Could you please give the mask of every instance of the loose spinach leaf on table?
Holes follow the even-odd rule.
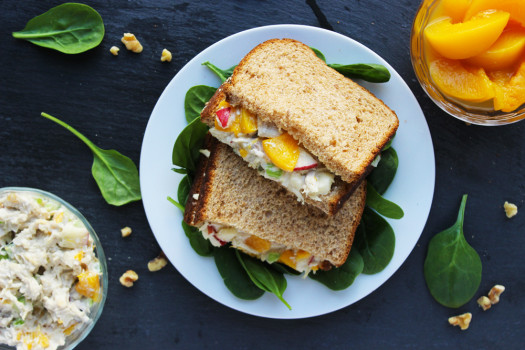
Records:
[[[112,205],[120,206],[133,201],[137,201],[141,199],[139,179],[137,168],[131,159],[114,150],[103,150],[95,145],[82,134],[75,129],[64,122],[46,113],[42,112],[42,116],[55,122],[68,130],[84,142],[93,152],[94,160],[92,168],[92,174],[106,202]]]
[[[224,82],[232,75],[236,65],[233,66],[228,69],[224,70],[217,67],[208,61],[205,62],[201,64],[206,66],[220,78],[222,82]]]
[[[390,78],[390,73],[387,68],[382,65],[378,64],[366,64],[362,63],[354,64],[337,64],[328,64],[328,66],[336,70],[345,76],[352,79],[359,79],[364,80],[369,82],[380,83],[388,82]]]
[[[424,273],[426,282],[432,296],[441,304],[447,307],[453,308],[457,308],[465,304],[474,296],[480,285],[482,274],[482,266],[480,258],[478,254],[466,241],[463,230],[464,215],[467,197],[465,194],[462,199],[457,219],[453,226],[435,235],[429,243],[427,256],[424,265]]]
[[[394,253],[395,247],[395,235],[393,230],[386,220],[369,208],[365,207],[360,223],[355,234],[354,245],[358,250],[363,259],[364,263],[363,274],[374,274],[382,271],[390,262]]]
[[[182,226],[186,236],[188,237],[190,244],[196,253],[202,256],[211,256],[214,249],[210,242],[204,238],[202,234],[198,228],[189,225],[182,221]]]
[[[376,168],[374,168],[367,178],[367,180],[374,188],[379,194],[384,194],[392,182],[396,174],[399,162],[397,154],[393,147],[388,148],[383,150],[381,154],[381,158]]]
[[[196,166],[199,155],[199,151],[202,147],[206,133],[208,132],[208,126],[201,122],[199,118],[196,118],[184,128],[177,138],[175,142],[172,154],[172,161],[174,165],[187,169],[189,173],[193,174],[196,170]]]
[[[291,306],[287,303],[283,297],[283,294],[287,286],[286,280],[283,274],[278,272],[271,268],[261,261],[240,253],[237,249],[235,251],[238,259],[242,266],[245,270],[254,284],[261,289],[274,294],[291,310]]]
[[[12,33],[13,37],[29,41],[36,45],[56,50],[68,54],[78,54],[98,46],[103,39],[105,31],[103,21],[100,15],[92,8],[84,4],[76,3],[67,3],[59,5],[32,19],[28,22],[23,30]]]
[[[404,215],[403,209],[396,204],[384,198],[378,193],[370,182],[368,182],[367,187],[366,204],[371,208],[375,210],[380,214],[386,217],[394,219],[401,219]]]
[[[342,266],[326,271],[317,271],[316,273],[308,275],[310,278],[323,284],[334,291],[343,290],[349,287],[354,281],[357,276],[363,272],[364,266],[364,261],[357,249],[352,248],[346,261]]]
[[[185,100],[184,104],[185,108],[185,114],[186,120],[189,124],[195,119],[199,117],[201,112],[205,105],[211,98],[214,94],[217,88],[212,87],[204,85],[198,85],[190,88],[187,92],[185,96]]]
[[[252,282],[251,278],[240,263],[236,255],[236,250],[225,247],[220,248],[215,248],[213,254],[217,268],[226,286],[236,297],[247,300],[252,300],[257,299],[263,295],[265,291],[261,289]]]

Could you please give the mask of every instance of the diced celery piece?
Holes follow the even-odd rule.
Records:
[[[267,261],[270,263],[272,263],[278,260],[279,259],[281,254],[278,252],[272,252],[268,254]]]
[[[273,178],[280,178],[283,172],[282,170],[270,164],[269,164],[266,170],[267,175]]]

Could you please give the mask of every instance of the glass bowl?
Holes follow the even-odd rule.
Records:
[[[429,22],[432,12],[439,4],[441,0],[423,0],[416,14],[412,28],[410,42],[410,52],[412,65],[418,80],[423,89],[434,102],[439,107],[447,113],[456,118],[469,123],[488,126],[495,126],[509,124],[525,119],[525,105],[512,112],[507,112],[495,111],[490,101],[485,104],[474,105],[470,105],[444,95],[433,83],[429,72],[429,68],[425,56],[426,49],[423,35],[423,31]]]
[[[67,350],[74,349],[81,341],[85,339],[94,327],[102,312],[107,297],[108,279],[108,275],[106,258],[100,241],[94,230],[87,220],[77,209],[67,202],[53,194],[42,190],[24,187],[5,187],[0,189],[0,195],[5,192],[30,192],[42,197],[46,197],[61,204],[82,221],[93,240],[95,254],[98,258],[102,276],[100,279],[100,301],[93,303],[90,309],[89,317],[91,322],[80,328],[74,330],[70,335],[66,336],[65,344],[57,348],[61,350]],[[11,350],[16,348],[0,343],[0,349],[7,349]]]

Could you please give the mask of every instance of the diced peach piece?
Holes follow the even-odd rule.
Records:
[[[471,4],[472,0],[442,0],[442,8],[444,15],[451,17],[453,23],[462,22],[468,9]]]
[[[517,25],[509,25],[493,45],[485,52],[472,58],[468,59],[468,63],[482,67],[487,70],[499,70],[507,68],[513,65],[519,59],[523,52],[525,47],[525,28]]]
[[[480,102],[488,100],[494,97],[494,91],[492,83],[482,68],[472,68],[464,66],[458,61],[443,59],[434,60],[430,65],[430,72],[432,79],[441,92],[448,96],[471,102]]]
[[[296,253],[296,261],[308,258],[310,258],[311,254],[303,250],[298,250]]]
[[[525,27],[525,0],[473,0],[470,6],[465,14],[464,20],[468,20],[478,14],[479,12],[491,9],[496,10],[504,11],[510,13],[510,19],[518,22]]]
[[[88,298],[97,299],[99,294],[100,284],[99,278],[98,274],[91,272],[83,272],[77,276],[78,281],[75,287],[76,291],[80,294]]]
[[[294,170],[298,160],[300,151],[298,143],[292,136],[287,133],[284,133],[277,137],[271,138],[262,141],[263,148],[266,154],[274,165],[281,169],[289,172]]]
[[[525,103],[525,62],[524,60],[514,75],[508,80],[506,73],[491,74],[494,84],[495,95],[494,98],[494,109],[503,111],[504,112],[512,112]]]
[[[479,14],[465,22],[452,24],[450,17],[442,17],[431,23],[425,28],[424,33],[427,40],[434,49],[444,57],[452,59],[466,59],[480,54],[486,51],[498,38],[503,31],[509,19],[509,13],[501,11],[486,11]]]
[[[241,117],[240,122],[241,128],[241,132],[245,134],[249,134],[253,133],[258,130],[257,129],[257,118],[254,114],[243,108],[241,110]]]
[[[271,244],[268,240],[260,238],[256,236],[252,235],[253,236],[249,236],[245,241],[245,244],[258,252],[264,252],[270,249],[271,245]]]
[[[241,131],[240,118],[236,117],[231,121],[230,125],[224,128],[222,127],[220,122],[215,117],[215,128],[221,131],[234,133],[236,137]],[[231,119],[234,116],[230,116]]]
[[[294,269],[296,268],[295,254],[294,254],[293,250],[286,250],[280,256],[278,261]]]

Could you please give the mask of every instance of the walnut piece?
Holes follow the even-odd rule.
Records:
[[[168,261],[167,260],[163,253],[162,252],[159,256],[148,262],[148,270],[152,272],[155,272],[160,270],[166,266]]]
[[[121,233],[122,237],[127,237],[131,235],[132,231],[132,229],[131,228],[126,226],[127,227],[125,227],[121,229]]]
[[[464,330],[468,329],[472,318],[472,314],[470,313],[464,313],[464,314],[456,316],[450,317],[448,320],[449,324],[453,325],[454,326],[458,326],[462,329],[460,330]]]
[[[120,278],[119,280],[122,285],[129,288],[133,286],[134,282],[138,280],[138,276],[136,272],[132,270],[127,270]]]
[[[115,56],[117,56],[119,52],[120,49],[116,46],[112,46],[109,51]]]
[[[478,305],[485,311],[491,308],[492,304],[490,300],[487,296],[481,296],[477,301]]]
[[[507,201],[505,201],[504,206],[504,208],[507,218],[511,218],[517,214],[518,210],[516,205]]]
[[[172,54],[169,50],[165,49],[163,49],[161,56],[161,62],[171,62],[172,58]]]
[[[492,305],[496,304],[499,302],[499,298],[501,294],[505,291],[505,287],[501,285],[496,285],[492,287],[488,294],[488,298],[489,298]]]
[[[127,50],[137,53],[138,53],[142,52],[143,48],[142,46],[134,34],[130,33],[124,33],[124,34],[121,40],[125,45]]]

